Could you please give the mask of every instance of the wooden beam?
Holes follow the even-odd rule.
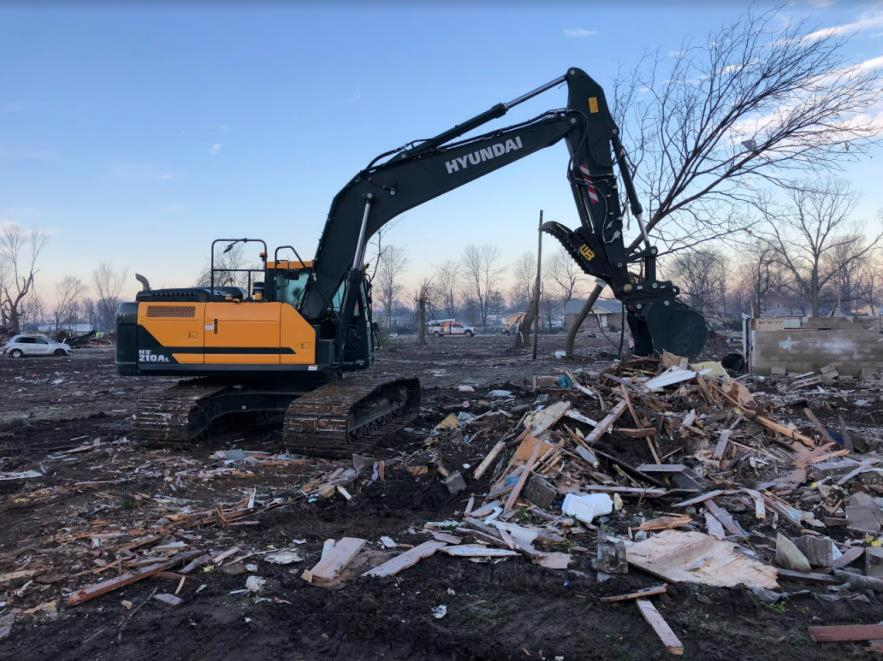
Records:
[[[477,480],[481,478],[489,466],[505,447],[506,445],[505,441],[500,440],[494,446],[481,462],[474,472],[473,477]]]
[[[510,493],[504,506],[504,513],[511,512],[537,460],[541,446],[537,444],[527,462],[521,475]]]
[[[620,400],[613,408],[584,439],[586,443],[591,444],[597,441],[603,434],[607,432],[623,413],[626,409],[627,405],[625,400]]]
[[[345,537],[335,543],[329,552],[323,554],[319,561],[310,571],[312,582],[329,583],[334,580],[347,565],[351,562],[366,543],[365,539]]]
[[[613,603],[659,595],[667,592],[667,584],[660,584],[662,585],[655,586],[630,593],[606,597],[602,597],[601,600],[606,602]]]
[[[657,635],[670,653],[674,655],[683,655],[684,649],[681,642],[655,607],[650,601],[643,599],[637,599],[635,602],[641,614],[647,622],[654,630]]]
[[[809,635],[814,642],[837,642],[878,640],[883,639],[883,624],[876,624],[858,625],[855,624],[851,625],[809,626]]]
[[[384,577],[394,575],[416,564],[420,561],[434,554],[437,550],[446,546],[446,543],[435,540],[430,540],[404,552],[364,573],[363,576],[380,577]]]
[[[66,604],[70,606],[86,602],[115,590],[153,576],[170,569],[195,557],[202,555],[202,551],[191,551],[179,554],[167,561],[148,566],[141,569],[125,573],[111,579],[96,584],[88,585],[78,590],[67,598]]]

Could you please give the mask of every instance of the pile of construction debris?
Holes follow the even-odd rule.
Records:
[[[258,563],[300,566],[295,573],[312,585],[326,588],[395,576],[435,553],[478,563],[529,562],[551,570],[597,576],[598,581],[636,570],[663,582],[628,594],[604,597],[608,602],[632,601],[672,654],[682,651],[681,643],[650,600],[676,581],[724,587],[746,586],[765,603],[789,597],[783,584],[798,581],[831,595],[883,590],[883,464],[880,438],[845,428],[835,410],[812,409],[806,398],[752,386],[751,377],[732,378],[716,363],[689,364],[685,359],[665,354],[660,361],[643,359],[614,364],[604,371],[570,369],[482,393],[470,383],[457,388],[457,399],[443,410],[424,412],[423,441],[397,457],[354,456],[351,464],[341,465],[291,455],[233,449],[216,452],[205,461],[173,454],[153,454],[147,462],[132,453],[125,438],[112,445],[91,441],[54,455],[57,462],[106,451],[123,482],[145,474],[157,475],[173,495],[133,494],[133,499],[153,508],[116,523],[93,517],[88,528],[60,530],[37,556],[20,558],[14,572],[0,575],[0,584],[24,584],[17,592],[61,582],[64,605],[71,608],[152,576],[170,581],[168,590],[150,596],[171,607],[178,604],[187,578],[198,577],[201,592],[211,572],[243,574],[241,592],[262,600],[270,599]],[[444,520],[415,522],[397,539],[385,535],[374,541],[355,536],[326,540],[319,552],[304,540],[267,548],[223,547],[224,536],[210,532],[258,525],[265,512],[288,507],[356,506],[378,488],[402,477],[432,483],[458,504],[456,513]],[[219,479],[250,479],[269,468],[280,472],[277,488],[247,489],[239,500],[194,508],[192,491]],[[813,640],[883,639],[883,632],[849,627],[814,627]],[[32,501],[58,498],[64,490],[99,490],[112,482],[98,480],[19,493],[12,497]],[[20,612],[24,614],[55,612],[55,599]],[[60,568],[71,556],[77,559],[73,574]]]
[[[462,494],[466,505],[458,518],[424,524],[429,539],[360,572],[367,577],[393,576],[436,552],[480,562],[498,562],[519,556],[549,569],[594,570],[600,580],[636,568],[665,581],[749,588],[763,601],[774,602],[788,595],[779,589],[782,581],[799,581],[840,590],[883,591],[883,497],[883,462],[878,454],[857,454],[845,445],[846,431],[826,427],[808,406],[784,406],[784,398],[772,393],[753,393],[746,384],[750,377],[732,378],[715,363],[688,365],[685,359],[665,354],[659,366],[654,360],[617,364],[601,374],[564,370],[558,375],[532,379],[529,404],[520,403],[516,390],[493,390],[473,404],[467,399],[436,426],[424,449],[404,461],[413,469],[436,470],[452,494]],[[347,538],[328,542],[318,563],[302,577],[320,585],[335,584],[362,550],[366,540]],[[682,646],[647,597],[665,591],[665,584],[613,600],[635,599],[640,611],[672,653]],[[448,466],[444,455],[451,446],[475,444],[477,439],[497,439],[477,465]],[[343,479],[348,483],[347,499],[357,490],[359,474],[367,481],[379,479],[376,463],[371,474],[354,468],[336,473],[313,490],[330,495]],[[814,639],[834,640],[839,634],[816,627]],[[862,438],[862,448],[880,448],[880,438]],[[475,416],[475,404],[487,410]],[[473,392],[466,383],[459,391]]]

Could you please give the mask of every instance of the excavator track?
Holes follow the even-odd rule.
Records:
[[[283,434],[286,447],[301,454],[330,457],[340,457],[367,451],[380,439],[402,427],[419,412],[420,388],[418,379],[392,375],[365,377],[360,374],[320,385],[304,393],[284,388],[250,387],[204,379],[183,381],[171,387],[144,395],[139,399],[138,408],[133,417],[133,437],[146,444],[157,447],[179,447],[191,443],[205,432],[213,421],[227,414],[245,412],[268,419],[283,415]]]
[[[284,424],[284,439],[287,447],[301,454],[331,457],[347,457],[355,453],[366,452],[379,440],[403,426],[419,412],[420,387],[418,379],[389,375],[365,378],[361,376],[328,383],[293,401],[286,414]]]
[[[178,446],[191,440],[203,432],[210,422],[209,412],[206,405],[211,398],[229,389],[231,386],[198,379],[180,382],[174,386],[144,395],[139,398],[137,410],[133,417],[133,436],[138,440],[147,444],[157,446]]]

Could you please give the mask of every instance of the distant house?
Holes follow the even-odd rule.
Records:
[[[613,328],[619,330],[623,321],[622,314],[622,303],[615,299],[599,299],[594,304],[591,311],[596,317],[598,321],[587,319],[582,328],[589,330],[600,323],[601,328]],[[585,299],[571,299],[564,307],[564,324],[565,330],[570,330],[585,303]]]

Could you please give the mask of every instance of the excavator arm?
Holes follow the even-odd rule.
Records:
[[[571,157],[567,172],[581,224],[573,230],[559,223],[546,223],[542,229],[556,237],[585,272],[605,281],[626,307],[637,354],[646,355],[665,350],[693,357],[704,347],[707,331],[703,318],[677,299],[678,289],[669,282],[656,281],[656,249],[650,245],[641,217],[641,206],[637,198],[623,148],[601,87],[584,72],[573,67],[564,75],[508,103],[502,103],[430,139],[379,156],[336,194],[316,253],[312,278],[309,282],[300,309],[306,319],[320,320],[344,278],[347,282],[337,328],[346,328],[355,308],[366,244],[372,235],[401,213],[565,139]],[[459,136],[505,114],[513,107],[564,82],[568,87],[568,107],[551,111],[526,122],[459,141]],[[629,202],[644,237],[644,247],[630,253],[626,250],[615,163],[619,166]],[[632,274],[628,268],[631,263],[641,263],[640,275]],[[345,333],[338,330],[338,350],[342,350]]]

